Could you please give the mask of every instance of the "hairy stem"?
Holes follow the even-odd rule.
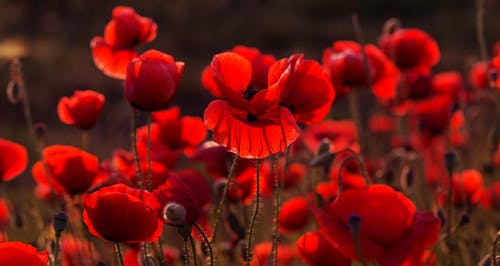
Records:
[[[119,243],[117,242],[114,243],[116,257],[117,257],[120,266],[124,266],[124,264],[121,248]]]
[[[215,264],[212,247],[210,242],[207,237],[203,229],[196,223],[193,224],[202,237],[204,241],[207,248],[207,251],[209,255],[209,264],[210,266],[214,266]]]
[[[260,202],[260,160],[256,159],[255,163],[256,173],[256,187],[255,206],[250,223],[248,231],[248,233],[246,251],[246,265],[250,265],[250,261],[252,260],[252,242],[251,244],[254,234],[254,229],[259,210]]]

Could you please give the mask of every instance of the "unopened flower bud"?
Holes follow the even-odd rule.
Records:
[[[63,212],[59,212],[55,214],[53,218],[53,227],[55,232],[56,238],[60,238],[59,237],[66,227],[68,219],[67,215]]]
[[[175,203],[170,203],[168,204],[167,204],[164,210],[164,217],[163,215],[164,220],[169,222],[169,223],[181,226],[186,224],[186,210],[182,205]]]
[[[457,159],[455,153],[451,151],[449,151],[445,153],[445,163],[449,176],[451,176],[455,167]]]
[[[330,141],[328,138],[323,138],[321,142],[317,151],[317,154],[320,155],[330,151],[331,142]]]
[[[360,230],[361,218],[359,215],[355,214],[351,214],[348,220],[348,224],[350,229],[353,234],[354,235],[358,235]]]

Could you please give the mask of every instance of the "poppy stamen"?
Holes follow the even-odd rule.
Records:
[[[245,100],[250,101],[261,89],[255,86],[249,85],[245,91],[243,92],[243,96]]]

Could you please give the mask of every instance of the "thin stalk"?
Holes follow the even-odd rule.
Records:
[[[132,108],[131,127],[131,134],[132,144],[131,144],[133,152],[134,158],[134,160],[136,164],[136,174],[138,178],[138,180],[144,180],[144,178],[140,164],[140,160],[138,152],[137,143],[136,129],[137,127],[137,114],[136,110]],[[141,185],[142,189],[145,186],[144,181],[143,181]]]
[[[228,175],[226,185],[225,185],[222,197],[216,212],[215,220],[213,228],[213,230],[211,238],[211,244],[214,244],[216,241],[216,235],[221,215],[225,204],[225,199],[226,201],[228,191],[231,183],[239,156],[235,155]]]
[[[274,156],[274,186],[275,184],[274,191],[274,215],[275,217],[273,231],[273,238],[271,254],[272,265],[277,265],[278,251],[279,227],[280,198],[282,190],[279,173],[278,166],[279,168],[279,155]],[[286,172],[286,168],[282,168],[282,173]],[[282,179],[285,177],[282,175]]]
[[[497,232],[493,245],[492,250],[491,265],[494,266],[499,266],[497,262],[497,246],[500,241],[500,231],[497,231]]]
[[[59,265],[58,261],[59,245],[60,239],[60,235],[56,235],[54,249],[54,256],[53,260],[54,258],[53,264],[54,266],[58,266]]]
[[[191,234],[190,234],[188,238],[189,238],[189,241],[191,246],[193,257],[193,262],[194,266],[197,266],[197,254],[193,238]]]
[[[81,139],[81,146],[82,150],[88,150],[89,144],[89,131],[87,130],[82,130]]]
[[[114,242],[115,252],[117,258],[119,262],[119,264],[120,266],[124,266],[123,256],[122,253],[120,245],[118,242]]]
[[[353,235],[354,239],[354,243],[357,255],[360,262],[363,266],[368,266],[368,265],[365,260],[363,255],[362,252],[360,241],[359,234],[355,234],[357,235]]]
[[[189,255],[188,238],[184,238],[183,240],[184,244],[184,265],[189,266],[190,262]]]
[[[147,112],[147,160],[147,175],[146,186],[148,191],[152,191],[152,181],[151,162],[151,112]]]
[[[255,224],[258,214],[260,203],[260,159],[256,159],[255,163],[256,173],[256,187],[255,206],[248,232],[248,234],[246,252],[246,266],[250,265],[250,261],[252,260],[251,256],[252,250],[252,246],[251,242],[254,235],[254,230]]]
[[[155,246],[157,250],[157,256],[161,265],[166,265],[167,262],[166,261],[165,255],[163,251],[161,239],[161,235],[158,239],[157,244],[157,246]]]
[[[484,0],[477,0],[476,3],[476,21],[477,39],[480,51],[481,57],[482,62],[487,62],[488,58],[487,47],[485,38],[484,23]]]
[[[194,223],[194,225],[197,230],[202,237],[207,247],[209,256],[209,262],[210,266],[214,266],[215,264],[212,247],[211,244],[202,228],[196,223]]]

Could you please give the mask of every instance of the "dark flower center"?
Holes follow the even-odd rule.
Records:
[[[261,89],[259,87],[251,85],[250,84],[244,92],[243,91],[243,96],[245,100],[250,101]]]
[[[247,118],[246,118],[248,122],[255,122],[257,120],[257,116],[253,114],[249,113],[247,114]]]

